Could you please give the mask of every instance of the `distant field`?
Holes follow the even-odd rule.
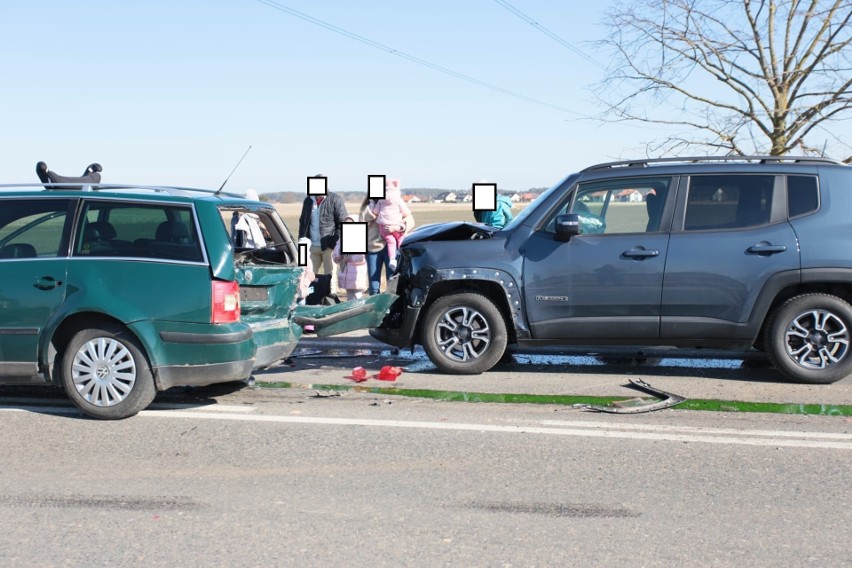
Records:
[[[472,204],[468,203],[463,204],[441,203],[415,203],[409,205],[417,226],[450,221],[473,221]],[[302,205],[300,202],[290,204],[275,204],[276,208],[294,235],[298,230],[298,220]],[[360,208],[360,203],[351,202],[346,204],[347,210],[350,214],[358,215]],[[515,205],[513,209],[513,215],[519,214],[529,203]]]
[[[452,221],[473,221],[472,207],[471,203],[463,204],[439,203],[415,203],[410,206],[417,227],[429,224]],[[643,232],[648,219],[644,202],[638,203],[613,203],[607,217],[608,224],[638,232]],[[298,232],[298,219],[301,209],[301,203],[296,204],[275,204],[276,208],[288,227],[294,235]],[[358,214],[360,203],[346,203],[348,213]],[[512,214],[517,215],[530,204],[515,204]]]

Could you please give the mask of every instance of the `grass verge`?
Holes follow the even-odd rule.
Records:
[[[348,391],[375,394],[401,396],[447,401],[526,404],[548,404],[568,406],[587,405],[608,406],[614,402],[628,400],[636,397],[604,397],[588,396],[466,392],[417,389],[403,389],[354,385],[314,384],[303,384],[284,382],[259,382],[254,385],[258,388],[275,389],[303,389],[307,390]],[[689,410],[727,412],[746,412],[803,415],[852,416],[852,405],[841,405],[753,402],[698,399],[689,399],[673,407],[680,410]]]

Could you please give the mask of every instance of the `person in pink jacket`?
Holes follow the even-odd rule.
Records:
[[[402,199],[399,179],[387,179],[385,189],[385,198],[377,201],[372,208],[381,235],[387,244],[390,271],[395,272],[397,265],[397,252],[402,243],[406,226],[405,218],[411,216],[411,211]]]
[[[334,262],[338,264],[338,283],[340,289],[345,289],[347,294],[347,301],[362,298],[364,292],[368,287],[368,272],[367,268],[366,255],[362,254],[341,254],[341,241],[339,240],[333,251],[332,258]],[[353,215],[349,215],[345,218],[345,222],[353,222],[358,219]]]

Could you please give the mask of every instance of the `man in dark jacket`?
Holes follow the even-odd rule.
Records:
[[[310,238],[311,244],[310,252],[312,268],[315,274],[333,274],[334,264],[332,260],[332,252],[340,237],[340,224],[347,218],[347,213],[344,200],[340,195],[327,191],[325,195],[312,195],[305,198],[300,216],[298,238]],[[332,277],[332,292],[336,291],[337,286],[334,277]]]

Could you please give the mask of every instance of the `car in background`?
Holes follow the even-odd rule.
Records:
[[[63,387],[70,399],[89,417],[119,419],[134,415],[151,403],[157,392],[178,385],[203,385],[247,379],[254,371],[274,364],[293,352],[305,325],[314,325],[319,336],[378,325],[394,297],[387,294],[331,306],[304,306],[296,304],[304,267],[297,265],[297,250],[291,234],[272,205],[227,192],[179,188],[86,183],[0,187],[0,384],[54,384]],[[252,223],[239,222],[248,216]]]
[[[831,159],[790,156],[647,159],[598,164],[572,174],[548,189],[501,231],[473,223],[454,223],[425,226],[407,236],[400,253],[396,292],[400,296],[381,326],[370,331],[375,338],[403,348],[421,344],[433,363],[445,373],[474,374],[489,370],[500,360],[510,343],[530,349],[539,346],[656,346],[765,351],[775,368],[791,380],[808,383],[832,383],[852,373],[852,167]]]

